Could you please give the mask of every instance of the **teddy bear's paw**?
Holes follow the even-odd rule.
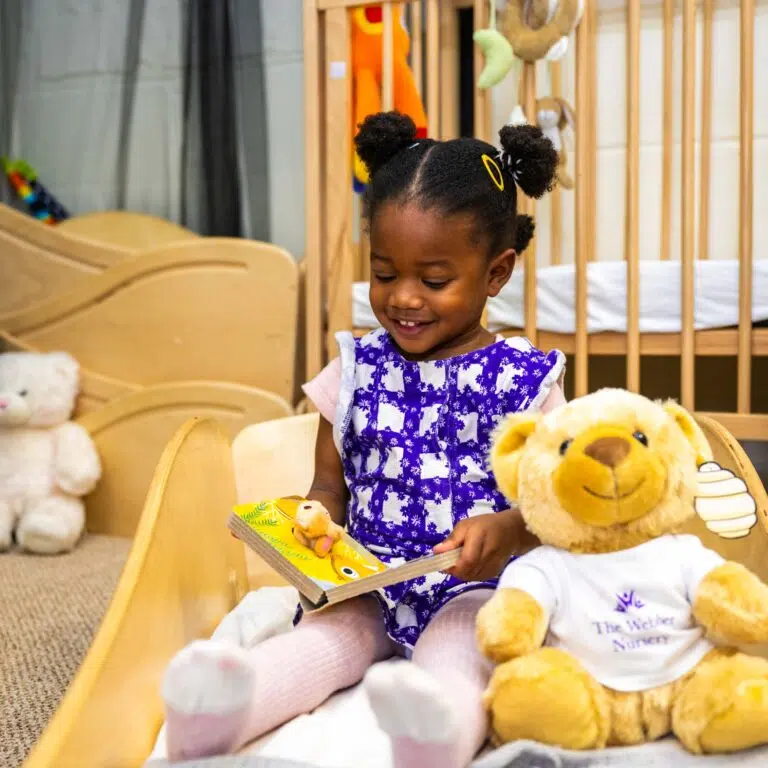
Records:
[[[21,549],[32,553],[52,555],[70,551],[80,538],[84,527],[84,510],[82,502],[78,499],[61,496],[54,496],[37,502],[26,510],[19,521],[16,531],[16,539]]]
[[[246,720],[255,685],[254,674],[246,651],[237,647],[213,641],[195,641],[178,653],[168,666],[162,684],[162,696],[165,701],[169,758],[175,760],[226,754],[236,745]]]
[[[555,648],[545,648],[528,655],[510,661],[496,668],[492,676],[484,701],[490,715],[495,740],[499,743],[525,739],[576,750],[597,749],[606,745],[610,730],[610,707],[607,692],[568,654]]]
[[[727,656],[717,656],[710,661],[703,662],[680,694],[673,716],[673,729],[685,746],[692,752],[721,753],[748,749],[768,742],[768,660],[740,653]]]

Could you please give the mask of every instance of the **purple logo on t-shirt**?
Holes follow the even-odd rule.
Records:
[[[619,593],[617,596],[617,604],[615,610],[616,612],[625,613],[631,608],[640,608],[644,607],[644,603],[638,597],[634,591]]]

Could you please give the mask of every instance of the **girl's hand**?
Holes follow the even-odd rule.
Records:
[[[502,512],[464,519],[458,523],[448,538],[433,549],[434,553],[439,554],[460,547],[464,547],[459,560],[447,573],[465,581],[484,581],[498,577],[512,554],[522,554],[537,546],[539,542],[526,528],[519,510],[511,509]]]

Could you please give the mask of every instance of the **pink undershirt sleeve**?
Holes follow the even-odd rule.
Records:
[[[341,359],[338,357],[333,360],[313,379],[303,386],[304,393],[312,402],[323,417],[332,424],[334,423],[337,403],[339,396],[341,380]],[[562,387],[562,379],[554,385],[541,406],[541,411],[545,413],[550,411],[566,402]]]

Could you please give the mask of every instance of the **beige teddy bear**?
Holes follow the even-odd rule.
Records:
[[[495,594],[478,615],[478,641],[483,652],[498,664],[485,697],[497,742],[529,739],[576,750],[636,744],[673,732],[691,753],[729,752],[768,743],[768,660],[737,651],[733,646],[768,642],[768,587],[742,564],[727,561],[680,528],[694,518],[698,476],[697,466],[712,458],[703,434],[690,414],[675,403],[660,404],[622,390],[603,390],[544,414],[513,415],[500,429],[492,449],[491,464],[501,491],[518,503],[527,526],[544,545],[509,564]]]
[[[65,353],[43,353],[11,352],[0,355],[0,552],[9,549],[14,538],[21,549],[40,554],[54,554],[72,550],[84,529],[84,505],[81,497],[93,490],[101,476],[100,460],[92,440],[84,428],[70,421],[79,387],[79,365],[71,356]]]

